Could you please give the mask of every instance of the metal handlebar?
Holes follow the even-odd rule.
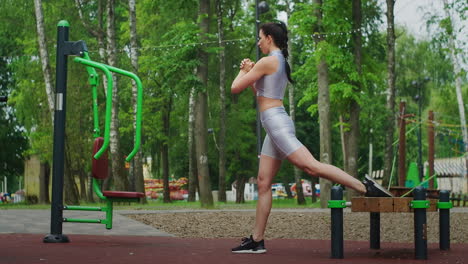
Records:
[[[112,104],[112,76],[109,72],[113,72],[132,78],[135,82],[137,86],[137,108],[136,113],[135,144],[131,153],[127,156],[126,161],[130,161],[135,156],[139,149],[141,144],[141,126],[142,110],[143,90],[141,81],[137,75],[133,73],[108,65],[92,61],[90,59],[87,52],[84,52],[83,58],[75,57],[74,61],[85,65],[103,70],[106,74],[108,80],[108,84],[106,104],[106,115],[105,130],[104,143],[100,150],[96,153],[95,158],[99,158],[108,146],[109,142],[110,125]],[[99,131],[98,125],[97,100],[97,78],[95,81],[93,76],[98,77],[94,69],[87,67],[88,72],[90,76],[90,83],[93,87],[93,105],[95,121],[95,133]]]
[[[106,65],[105,65],[110,71],[126,76],[132,78],[135,82],[137,86],[137,107],[136,116],[135,141],[135,145],[131,153],[127,156],[126,161],[129,161],[135,156],[139,149],[141,144],[141,126],[142,108],[143,90],[141,81],[137,75],[131,72],[126,71],[112,66]]]
[[[106,109],[106,118],[104,134],[104,142],[100,149],[94,156],[95,159],[99,159],[100,157],[106,150],[109,146],[110,140],[110,124],[112,108],[112,98],[113,82],[112,75],[109,69],[102,64],[89,60],[79,57],[75,57],[73,61],[92,67],[97,68],[103,71],[107,78],[107,88]]]

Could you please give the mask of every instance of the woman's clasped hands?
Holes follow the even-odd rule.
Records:
[[[251,59],[246,58],[242,60],[240,64],[240,69],[246,72],[248,72],[254,67],[255,63],[250,60]]]

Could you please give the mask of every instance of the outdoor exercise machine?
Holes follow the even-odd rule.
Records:
[[[141,142],[141,124],[143,91],[140,79],[133,73],[104,64],[92,61],[89,57],[85,41],[69,41],[69,23],[63,20],[58,23],[57,36],[56,80],[54,126],[52,197],[51,214],[51,227],[50,232],[42,241],[46,243],[62,243],[69,242],[68,237],[62,233],[62,222],[93,223],[105,224],[107,229],[112,229],[113,202],[136,202],[145,195],[139,192],[111,191],[101,191],[101,181],[108,177],[108,166],[107,151],[110,141],[110,128],[112,105],[112,93],[113,87],[112,72],[132,78],[137,86],[137,100],[135,142],[132,152],[127,156],[126,161],[130,161],[139,150]],[[89,77],[89,83],[92,87],[93,100],[94,138],[92,165],[92,181],[93,189],[97,196],[106,202],[106,207],[72,206],[63,205],[64,146],[65,134],[65,123],[68,56],[75,56],[74,61],[86,66]],[[104,137],[100,137],[98,106],[98,97],[97,88],[99,81],[96,69],[103,71],[107,79],[106,112],[105,116]],[[94,211],[103,211],[106,215],[106,219],[85,219],[63,218],[63,210]]]
[[[370,249],[380,249],[380,213],[391,213],[414,212],[414,231],[415,259],[427,259],[427,224],[426,211],[439,211],[439,242],[440,250],[446,250],[450,249],[450,218],[449,211],[453,206],[449,198],[449,191],[441,190],[439,193],[439,202],[435,199],[426,199],[426,189],[419,186],[413,190],[413,197],[390,197],[382,198],[356,197],[351,199],[351,208],[352,212],[370,212]],[[343,189],[338,186],[333,186],[331,192],[331,198],[328,205],[331,210],[331,258],[344,259],[343,234],[343,210],[347,205],[343,198]]]

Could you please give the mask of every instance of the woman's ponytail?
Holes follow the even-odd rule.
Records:
[[[288,79],[290,83],[294,83],[291,77],[291,69],[289,64],[287,60],[289,56],[288,45],[288,33],[287,28],[284,22],[279,21],[274,23],[273,22],[262,24],[261,29],[266,36],[271,35],[275,44],[281,51],[285,60],[285,68]]]

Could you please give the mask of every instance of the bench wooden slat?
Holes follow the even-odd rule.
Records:
[[[352,212],[407,212],[413,212],[413,210],[410,206],[411,201],[414,199],[410,197],[402,197],[384,198],[362,197],[353,197],[351,200],[352,203],[351,208]],[[430,206],[427,210],[428,212],[437,211],[437,199],[428,199],[430,203]]]

